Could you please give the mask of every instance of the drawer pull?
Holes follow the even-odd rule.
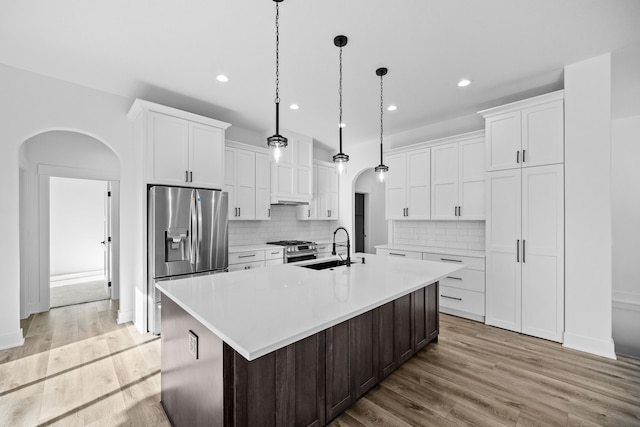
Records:
[[[441,258],[441,261],[450,262],[455,262],[462,263],[462,260],[458,260],[450,259]]]
[[[271,252],[271,254],[275,254],[273,255],[278,254],[281,252],[277,251],[275,252]]]
[[[389,255],[400,256],[406,256],[406,254],[396,253],[390,252]]]
[[[445,277],[449,279],[460,280],[460,281],[463,280],[462,278],[450,276]]]
[[[257,254],[253,254],[249,255],[241,255],[237,257],[239,258],[244,258],[255,257],[256,255]]]
[[[462,298],[452,297],[444,295],[441,295],[441,297],[454,300],[462,301]]]

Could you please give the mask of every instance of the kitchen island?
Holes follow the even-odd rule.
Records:
[[[464,267],[460,265],[386,257],[365,254],[366,264],[359,262],[359,253],[353,265],[323,270],[312,270],[293,263],[261,269],[159,282],[158,287],[162,293],[162,405],[174,426],[281,425],[320,426],[329,422],[414,354],[438,337],[438,280]]]

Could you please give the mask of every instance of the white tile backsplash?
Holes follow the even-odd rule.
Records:
[[[285,240],[305,240],[318,241],[331,239],[332,234],[336,227],[337,222],[324,220],[312,221],[301,221],[297,219],[297,207],[290,205],[271,205],[271,220],[263,221],[229,221],[229,246],[261,244],[271,241]]]
[[[393,221],[393,244],[456,248],[457,249],[485,250],[485,221]]]

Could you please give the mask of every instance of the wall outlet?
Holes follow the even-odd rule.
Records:
[[[189,353],[194,356],[195,359],[198,359],[198,337],[194,332],[190,330],[188,334]]]

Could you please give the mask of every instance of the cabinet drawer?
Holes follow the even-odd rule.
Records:
[[[463,256],[459,256],[440,254],[428,253],[424,252],[426,253],[422,253],[422,259],[425,260],[443,262],[459,263],[467,265],[467,269],[485,271],[485,262],[484,258],[480,258]]]
[[[483,271],[466,269],[453,273],[440,281],[440,284],[449,287],[473,291],[485,293],[485,276]]]
[[[282,265],[283,263],[283,259],[281,258],[277,259],[270,259],[265,261],[265,266],[267,267],[277,265]]]
[[[265,250],[265,259],[268,260],[274,260],[278,259],[282,261],[283,259],[283,248],[277,248],[273,249],[269,249]]]
[[[418,252],[400,250],[388,249],[377,249],[375,254],[380,255],[391,256],[402,257],[416,259],[422,259],[422,253]]]
[[[264,267],[266,262],[262,261],[257,261],[255,262],[250,262],[234,264],[230,264],[227,271],[231,272],[235,271],[252,269]]]
[[[485,316],[485,294],[480,292],[471,291],[454,288],[447,286],[440,286],[440,293],[439,302],[441,307],[448,308],[481,316]]]
[[[244,263],[258,261],[265,261],[265,251],[263,250],[261,251],[240,252],[236,253],[229,253],[229,265],[241,263]]]

